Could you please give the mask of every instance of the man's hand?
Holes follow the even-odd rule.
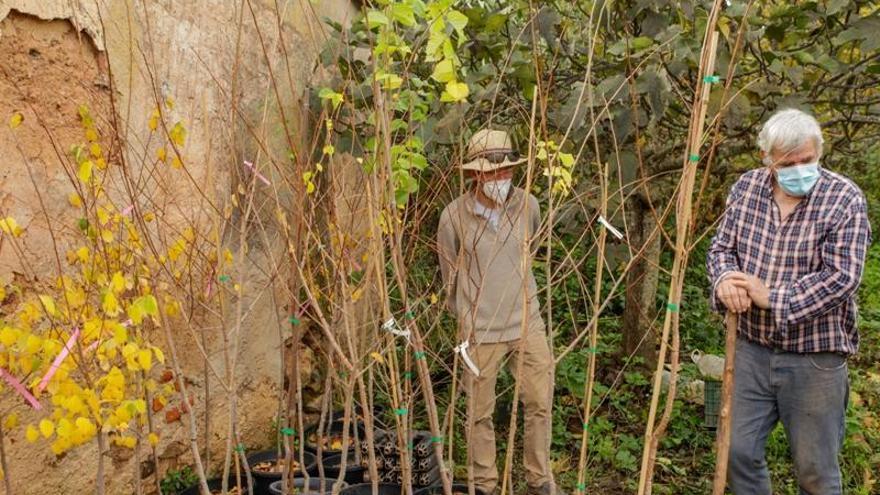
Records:
[[[748,290],[737,285],[733,280],[741,280],[748,275],[740,272],[735,272],[726,274],[716,288],[716,296],[728,310],[734,313],[742,313],[748,310],[752,302]]]
[[[737,272],[735,272],[724,279],[722,283],[730,281],[737,289],[747,291],[748,296],[755,305],[763,309],[770,309],[770,303],[769,299],[770,293],[769,289],[764,282],[755,276]]]

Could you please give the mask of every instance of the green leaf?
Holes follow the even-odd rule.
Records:
[[[444,83],[454,80],[456,77],[455,69],[452,60],[448,59],[444,59],[436,65],[431,76],[434,79],[439,82]]]
[[[631,40],[630,45],[632,50],[637,51],[645,49],[653,45],[653,39],[646,37],[638,37]]]
[[[393,20],[406,27],[411,27],[415,25],[416,21],[412,5],[404,3],[394,3],[391,8],[391,12]]]
[[[333,108],[335,109],[342,103],[344,96],[340,93],[336,92],[329,88],[324,87],[320,90],[318,95],[320,99],[329,100],[331,103]]]
[[[446,102],[457,102],[466,99],[469,93],[469,89],[466,83],[451,81],[446,84],[445,89],[441,96],[441,101]]]
[[[390,22],[387,16],[383,13],[379,11],[375,10],[371,10],[367,12],[366,19],[368,28],[372,29],[379,26],[388,26]]]
[[[127,314],[134,324],[140,324],[145,316],[158,316],[158,306],[155,297],[151,295],[146,295],[138,298],[132,302],[127,311]]]
[[[451,24],[458,34],[460,38],[464,38],[464,28],[468,22],[468,18],[464,14],[459,11],[455,10],[450,10],[446,15],[446,21]]]
[[[809,53],[805,51],[798,51],[793,54],[793,56],[799,63],[803,65],[815,63],[814,57]]]
[[[570,153],[564,153],[560,152],[558,155],[561,163],[564,167],[570,168],[575,162],[574,156]]]
[[[828,0],[826,5],[825,14],[830,16],[835,14],[839,12],[849,5],[851,4],[850,0]]]

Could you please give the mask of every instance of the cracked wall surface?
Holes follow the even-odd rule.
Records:
[[[53,234],[64,242],[66,231],[52,232],[48,226],[76,224],[66,200],[72,189],[66,175],[72,170],[64,157],[71,145],[84,141],[76,109],[87,104],[102,130],[110,130],[109,118],[118,118],[118,129],[132,146],[120,151],[134,164],[149,140],[148,119],[158,100],[171,97],[176,103],[167,118],[184,121],[189,131],[185,151],[189,180],[158,179],[149,199],[171,215],[190,219],[215,199],[228,197],[235,179],[232,170],[251,156],[234,156],[232,142],[245,143],[252,132],[271,145],[265,152],[286,157],[289,146],[280,130],[281,109],[289,120],[301,113],[296,98],[314,78],[314,62],[327,34],[321,18],[347,23],[358,12],[348,0],[233,1],[229,0],[0,0],[0,101],[4,122],[0,138],[0,207],[28,230],[26,246],[36,263],[23,273],[19,261],[5,252],[0,257],[0,281],[51,275],[56,267],[51,247]],[[239,375],[241,386],[239,409],[244,436],[252,445],[268,444],[281,375],[278,324],[287,318],[271,291],[263,291],[245,302],[252,307],[244,323]],[[93,492],[97,450],[86,445],[58,458],[45,447],[27,444],[20,433],[6,439],[15,494]],[[158,460],[135,459],[132,452],[113,448],[108,454],[108,493],[133,493],[136,476],[145,476],[145,494],[156,488],[149,475],[157,469],[161,472],[190,463],[186,428],[179,422],[163,426]],[[200,358],[181,334],[185,369],[197,400],[204,400],[205,386]],[[222,455],[224,412],[212,417],[212,464]],[[247,266],[242,286],[272,285],[257,267]],[[5,124],[12,112],[20,112],[25,119],[13,136]],[[262,246],[252,259],[269,259],[280,246]],[[274,96],[269,71],[279,77],[281,101]],[[230,98],[240,101],[239,122],[234,126]],[[282,27],[279,35],[276,6],[281,10]],[[222,356],[212,352],[211,359],[219,364]],[[307,371],[311,357],[307,352],[304,365]],[[215,386],[211,396],[221,395]]]

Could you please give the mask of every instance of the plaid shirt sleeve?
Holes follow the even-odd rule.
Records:
[[[864,198],[860,196],[850,204],[834,227],[828,234],[821,248],[822,270],[802,277],[793,283],[770,289],[770,301],[771,311],[778,329],[782,331],[789,325],[796,325],[815,318],[827,312],[853,296],[860,283],[868,247],[871,241],[871,231]]]
[[[707,254],[707,270],[711,287],[710,306],[713,311],[723,312],[727,309],[718,299],[715,294],[718,283],[722,280],[725,275],[731,272],[741,271],[736,251],[736,244],[737,216],[736,205],[742,194],[744,187],[743,183],[744,179],[740,179],[733,185],[727,199],[725,211],[720,224],[715,235],[712,239]]]

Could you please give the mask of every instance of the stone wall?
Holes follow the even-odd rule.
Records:
[[[322,18],[348,23],[358,10],[347,0],[232,1],[228,0],[5,0],[0,1],[0,107],[4,123],[0,136],[0,212],[15,217],[27,231],[25,246],[33,263],[26,267],[6,249],[0,256],[0,282],[40,280],[57,272],[52,241],[54,236],[62,254],[74,219],[67,203],[71,169],[68,147],[83,140],[76,109],[82,104],[90,106],[101,130],[117,129],[126,148],[117,150],[135,170],[150,152],[148,120],[157,102],[171,97],[176,103],[167,118],[184,122],[189,132],[184,152],[187,174],[151,177],[149,204],[172,217],[193,218],[235,190],[243,161],[286,156],[290,147],[282,128],[303,114],[298,100],[315,76],[315,59],[327,34]],[[239,408],[243,437],[253,446],[269,444],[282,376],[279,330],[289,314],[262,265],[284,253],[284,246],[271,242],[255,242],[241,281],[243,287],[265,287],[258,291],[245,291],[247,312],[237,373],[241,384]],[[96,449],[85,445],[57,459],[46,447],[27,444],[20,433],[6,439],[14,494],[86,492],[95,490]],[[161,474],[191,462],[186,440],[189,433],[182,422],[164,423],[157,463],[116,447],[108,453],[108,493],[135,493],[134,477],[145,476],[144,491],[149,494],[154,486],[151,475],[157,468]],[[197,402],[203,405],[206,391],[202,361],[187,332],[177,331],[184,368]],[[225,407],[218,407],[211,426],[212,463],[215,467],[224,447]],[[25,118],[13,135],[5,124],[15,110]],[[210,408],[224,400],[218,386],[213,386]],[[212,362],[221,367],[222,355],[209,352]],[[303,369],[310,370],[310,354],[306,353]],[[259,141],[270,144],[265,150],[251,143]],[[14,399],[5,395],[0,401],[7,406]],[[281,171],[263,173],[274,180]]]

